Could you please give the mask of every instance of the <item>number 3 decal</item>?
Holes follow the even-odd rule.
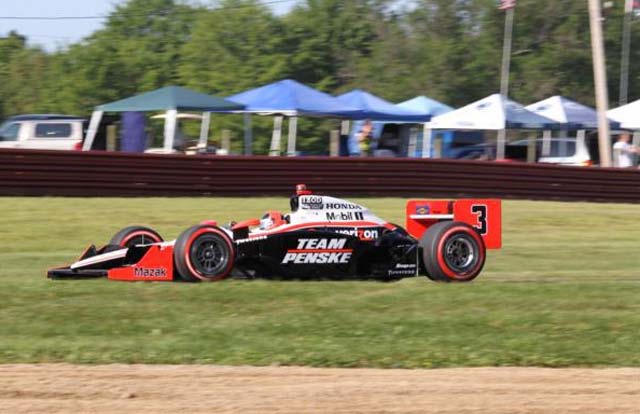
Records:
[[[487,205],[472,205],[471,208],[472,213],[477,214],[477,220],[478,224],[473,226],[474,228],[478,229],[479,233],[483,235],[487,234],[488,230],[487,217]]]

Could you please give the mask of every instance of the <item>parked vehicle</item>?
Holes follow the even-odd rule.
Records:
[[[0,148],[18,148],[64,150],[81,149],[83,137],[85,119],[77,116],[50,114],[32,114],[28,115],[20,115],[7,119],[0,127]]]
[[[547,154],[543,155],[544,140],[540,138],[535,139],[536,162],[548,164],[582,166],[589,166],[597,164],[599,158],[597,140],[595,139],[587,140],[578,138],[566,137],[550,138]],[[496,153],[496,146],[494,142],[464,147],[459,154],[459,158],[464,159],[495,159]],[[509,142],[505,149],[505,161],[522,162],[526,162],[529,142],[526,138],[525,139]]]
[[[549,146],[546,156],[543,151],[544,141],[542,138],[536,138],[535,142],[536,150],[536,159],[538,163],[580,166],[589,166],[593,164],[589,149],[584,139],[567,137],[551,138],[549,141]],[[526,161],[527,155],[528,139],[516,141],[509,143],[507,150],[507,158]]]

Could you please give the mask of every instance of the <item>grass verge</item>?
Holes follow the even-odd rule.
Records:
[[[120,228],[130,224],[150,224],[169,240],[194,223],[211,218],[224,222],[262,215],[265,210],[288,209],[286,198],[233,199],[157,199],[0,198],[5,218],[0,233],[0,362],[160,363],[271,364],[360,367],[529,366],[640,366],[640,258],[637,254],[640,206],[626,205],[509,201],[504,204],[504,249],[490,253],[484,272],[474,283],[461,285],[436,284],[423,278],[409,279],[396,283],[227,281],[215,284],[123,283],[103,281],[50,281],[43,278],[47,267],[71,261],[89,243],[104,243]],[[355,199],[390,221],[403,223],[404,199]]]

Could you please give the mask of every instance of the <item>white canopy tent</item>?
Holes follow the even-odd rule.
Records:
[[[620,128],[634,131],[633,136],[633,145],[640,146],[640,100],[636,100],[636,101],[620,107],[612,109],[607,112],[607,116],[611,119],[620,123]]]
[[[494,94],[453,111],[434,117],[431,121],[429,129],[465,130],[498,131],[496,159],[504,159],[506,140],[506,129],[539,130],[551,129],[559,126],[556,122],[548,118],[536,114],[528,110],[522,105],[499,94]]]
[[[612,109],[607,112],[607,116],[611,119],[620,123],[620,127],[624,129],[635,130],[640,131],[640,100],[636,100],[636,101],[620,107]]]
[[[576,139],[584,142],[587,130],[598,130],[598,117],[595,109],[571,100],[562,96],[554,96],[529,105],[526,109],[551,119],[561,124],[566,132],[571,131],[577,131],[576,135]],[[543,135],[542,156],[549,156],[551,145],[551,130],[545,130]],[[619,123],[611,121],[610,128],[617,128]]]

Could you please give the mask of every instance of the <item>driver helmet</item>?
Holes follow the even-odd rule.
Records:
[[[284,218],[281,212],[275,211],[269,211],[264,214],[260,220],[259,228],[262,230],[268,230],[279,226],[287,222],[286,216]]]
[[[262,230],[266,230],[272,227],[274,223],[274,222],[269,213],[267,213],[263,215],[264,216],[260,219],[260,223],[259,228]]]

